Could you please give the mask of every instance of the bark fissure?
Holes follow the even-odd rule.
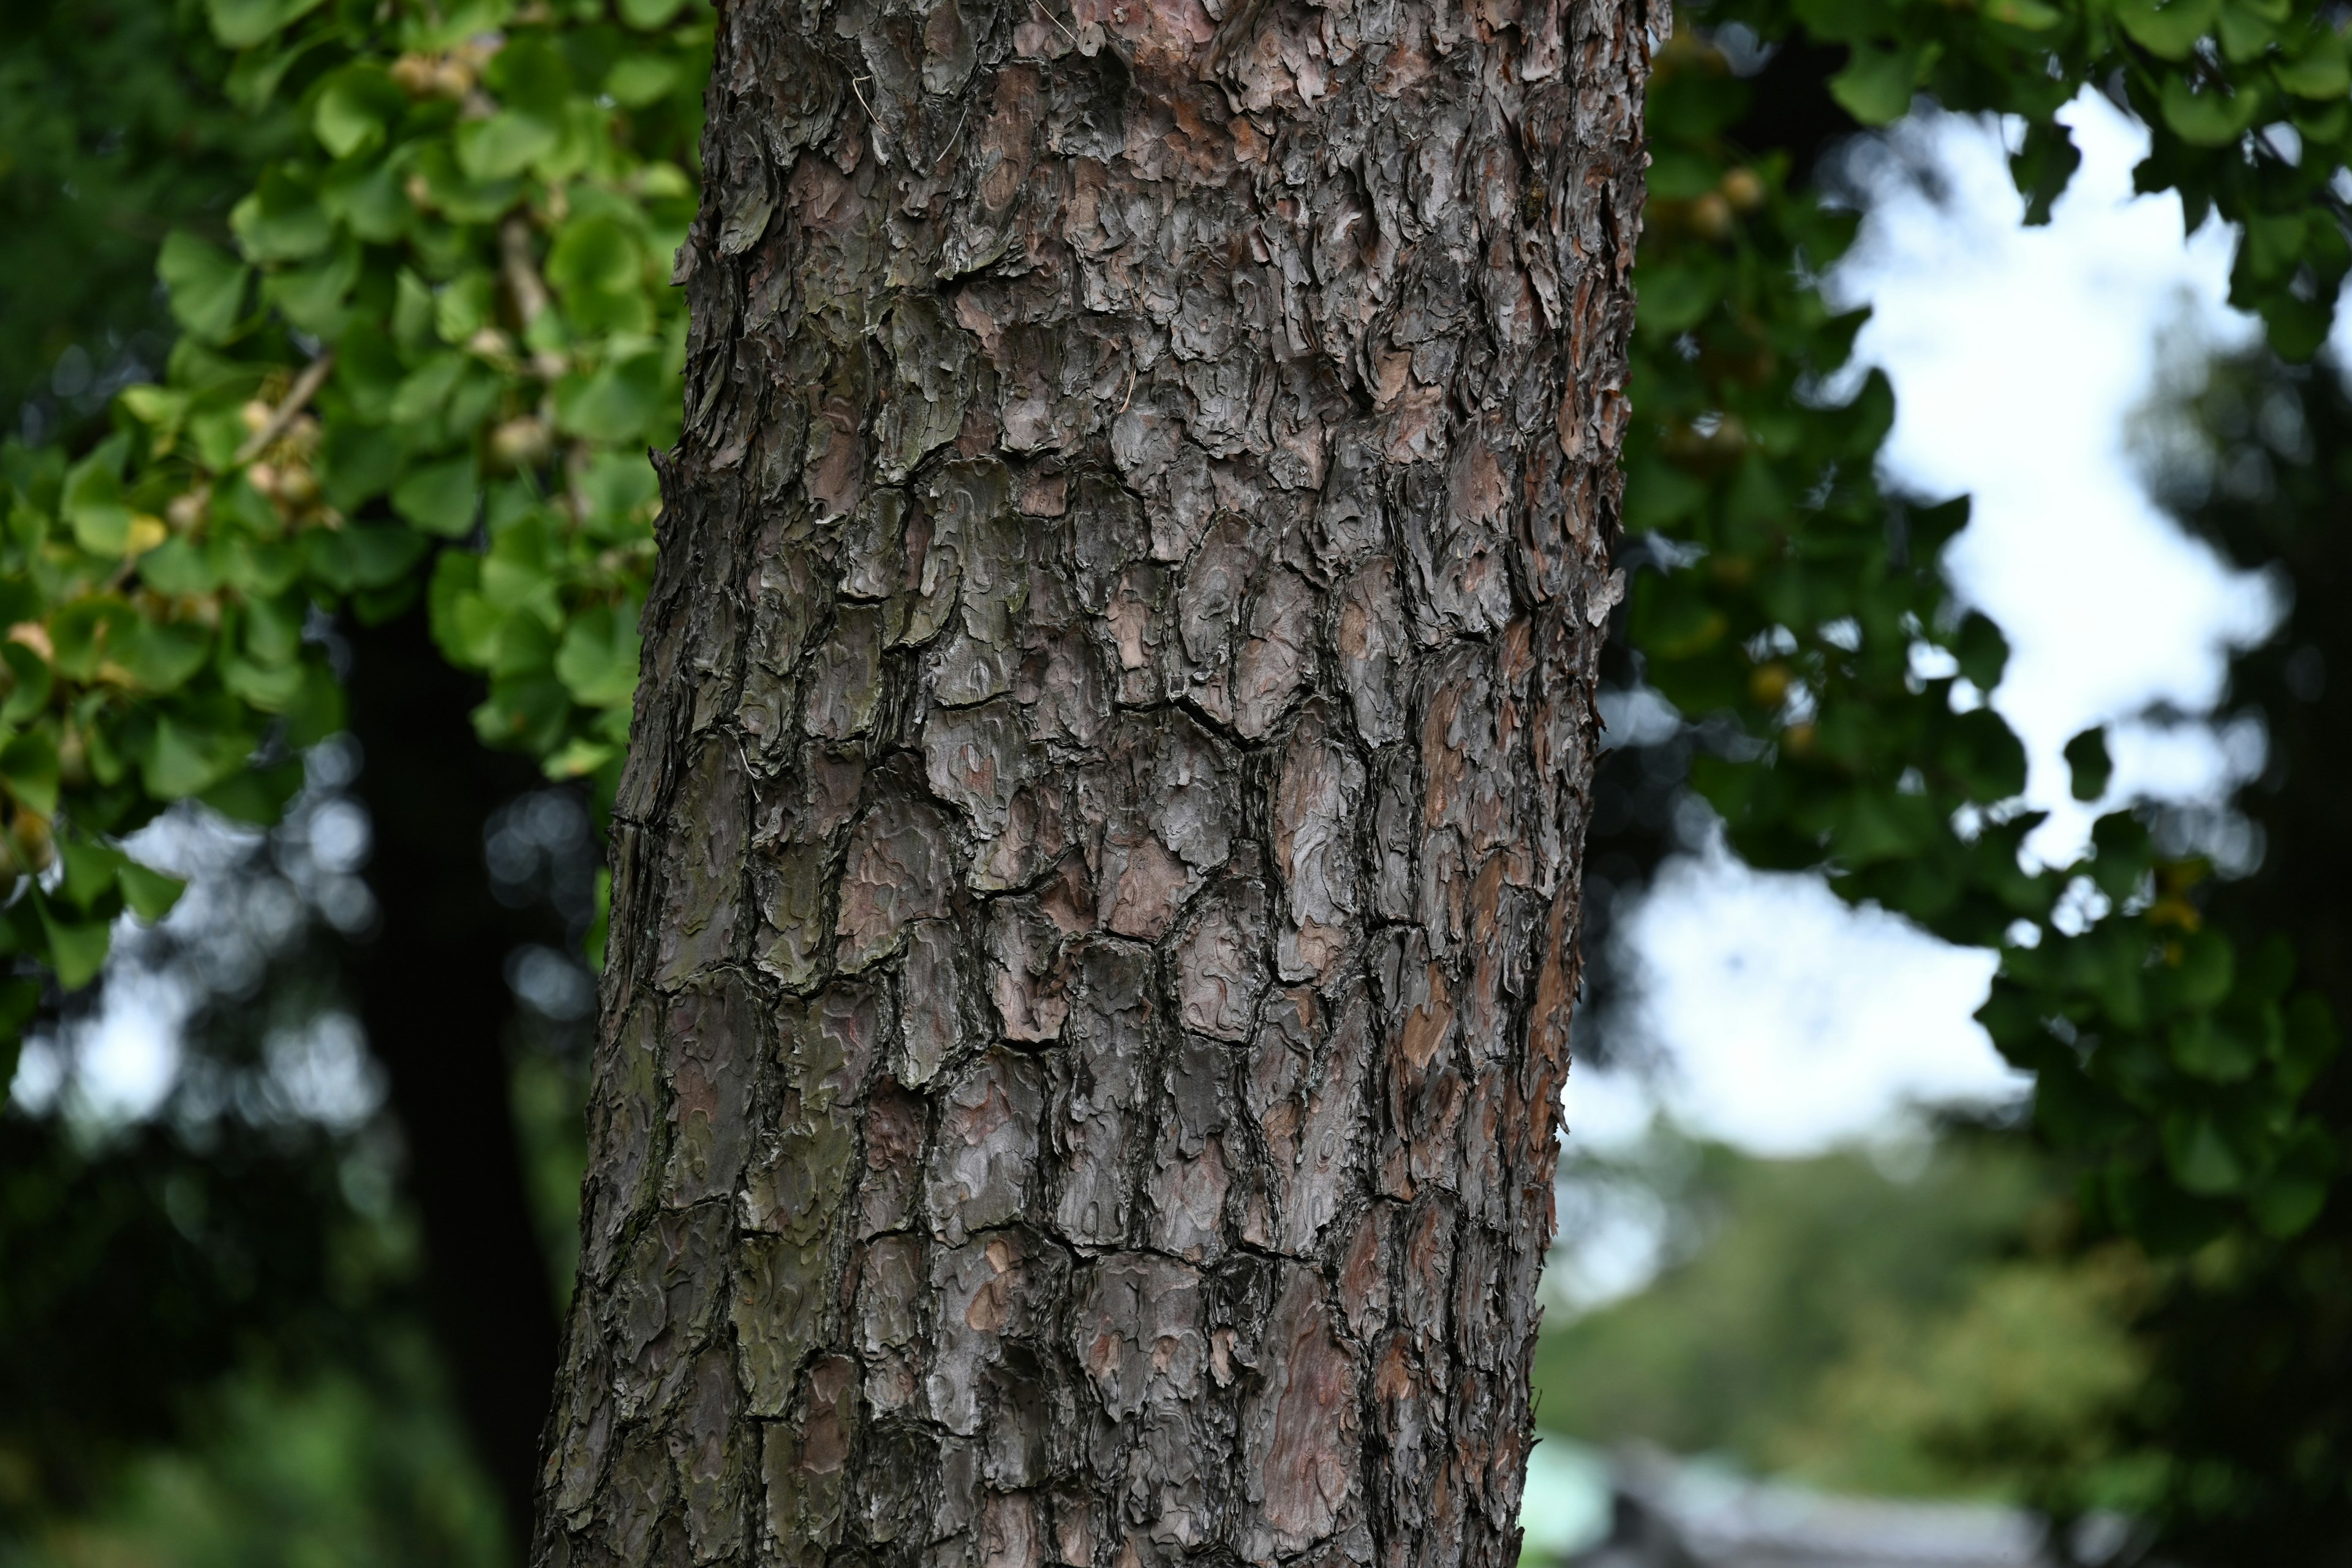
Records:
[[[1591,678],[1609,608],[1646,28],[1664,20],[1618,1],[1483,0],[1468,10],[1404,0],[1078,0],[1066,19],[1037,0],[740,0],[720,12],[701,215],[678,260],[691,303],[685,439],[663,465],[666,507],[632,756],[620,792],[582,1262],[543,1482],[541,1562],[1129,1568],[1181,1561],[1425,1568],[1515,1561],[1531,1346],[1576,973],[1578,865],[1595,741]]]

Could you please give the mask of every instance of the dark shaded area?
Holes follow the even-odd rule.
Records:
[[[1574,1021],[1573,1057],[1579,1067],[1606,1069],[1641,1068],[1651,1053],[1628,1009],[1639,985],[1630,955],[1622,942],[1622,923],[1634,910],[1660,865],[1674,852],[1692,847],[1677,822],[1698,731],[1662,704],[1646,707],[1640,677],[1640,656],[1629,647],[1622,609],[1614,616],[1601,662],[1605,750],[1596,764],[1583,874],[1583,990]]]
[[[1802,35],[1776,44],[1754,65],[1735,56],[1734,68],[1744,75],[1748,107],[1726,133],[1727,141],[1758,155],[1781,154],[1789,159],[1789,181],[1792,190],[1813,181],[1818,174],[1829,174],[1837,147],[1862,128],[1829,94],[1828,79],[1844,65],[1847,52],[1843,46],[1824,45]]]
[[[2218,362],[2205,388],[2181,406],[2169,451],[2158,454],[2158,493],[2178,519],[2241,567],[2278,573],[2293,604],[2273,637],[2231,663],[2230,712],[2256,719],[2268,735],[2267,767],[2233,802],[2258,832],[2259,861],[2248,874],[2199,888],[2208,921],[2247,941],[2280,930],[2294,941],[2303,980],[2325,991],[2340,1022],[2352,1015],[2352,816],[2343,795],[2352,773],[2352,617],[2344,608],[2352,571],[2352,406],[2336,365],[2290,366],[2263,353]],[[2162,1518],[2168,1553],[2190,1563],[2352,1563],[2352,1206],[2339,1194],[2310,1231],[2284,1244],[2244,1234],[2210,1246],[2174,1275],[2144,1321],[2157,1351],[2157,1373],[2139,1422],[2145,1440],[2168,1454],[2176,1477]],[[2158,821],[2158,842],[2185,854],[2218,840],[2231,826],[2210,810],[2166,812]],[[2339,1060],[2313,1089],[2314,1106],[2352,1150],[2352,1079]]]
[[[505,1037],[514,1001],[503,970],[507,954],[523,942],[562,934],[539,909],[512,907],[494,896],[483,855],[483,826],[499,806],[539,781],[526,759],[484,749],[467,719],[479,694],[478,682],[451,668],[429,638],[421,609],[353,634],[350,724],[366,757],[357,787],[373,819],[375,847],[370,880],[383,910],[379,931],[352,949],[345,975],[374,1054],[388,1073],[391,1106],[408,1143],[406,1185],[422,1224],[428,1310],[474,1441],[506,1506],[519,1549],[528,1530],[541,1434],[556,1363],[557,1312],[527,1193],[510,1095]]]
[[[123,1125],[76,1115],[68,1095],[37,1115],[0,1110],[0,1525],[9,1531],[116,1505],[116,1482],[160,1448],[203,1443],[225,1422],[247,1435],[268,1429],[265,1396],[347,1435],[370,1399],[386,1421],[430,1434],[446,1392],[503,1508],[509,1557],[520,1557],[556,1352],[553,1260],[564,1261],[551,1215],[569,1213],[578,1179],[576,1144],[579,1019],[592,994],[574,953],[593,907],[593,848],[584,808],[518,758],[484,750],[467,721],[479,691],[430,645],[420,613],[349,635],[352,730],[341,766],[371,818],[375,920],[361,938],[342,938],[298,897],[284,843],[265,837],[205,890],[215,910],[294,931],[261,969],[238,974],[214,943],[152,932],[140,965],[177,971],[206,995],[187,1026],[177,1084],[151,1118]],[[281,1034],[346,1008],[356,1014],[387,1093],[386,1115],[331,1126],[286,1098]],[[420,1500],[397,1509],[399,1529],[426,1529],[450,1500],[425,1473],[447,1457],[412,1466]],[[534,1094],[528,1149],[516,1126],[516,1067]],[[67,1033],[98,998],[67,998]],[[318,818],[315,801],[287,827],[297,838]],[[441,1367],[417,1357],[420,1321]]]
[[[100,1149],[84,1150],[62,1119],[0,1114],[0,1517],[89,1505],[128,1448],[177,1436],[191,1389],[257,1356],[297,1374],[331,1356],[353,1360],[357,1315],[390,1306],[382,1269],[366,1254],[339,1188],[331,1141],[314,1130],[222,1128],[200,1149],[169,1127],[152,1123],[123,1131]]]
[[[100,416],[109,399],[129,381],[158,374],[176,333],[154,281],[156,249],[171,228],[184,226],[215,240],[226,238],[228,208],[251,186],[254,168],[304,132],[290,103],[249,115],[226,100],[227,56],[211,40],[201,0],[0,0],[0,413],[36,440],[75,430]]]

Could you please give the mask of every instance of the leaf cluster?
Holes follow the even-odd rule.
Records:
[[[0,947],[74,988],[98,973],[116,914],[161,915],[173,889],[114,846],[168,803],[192,796],[246,821],[271,820],[300,779],[297,753],[341,725],[342,698],[320,616],[339,613],[377,623],[424,599],[446,656],[490,682],[475,726],[486,743],[526,750],[556,776],[612,776],[625,736],[658,489],[646,451],[675,439],[686,323],[665,273],[696,204],[693,162],[710,27],[675,0],[521,8],[496,0],[454,7],[212,0],[198,45],[229,63],[219,89],[250,116],[291,119],[304,134],[254,173],[216,241],[184,228],[164,238],[156,263],[180,336],[163,380],[122,392],[107,435],[80,455],[11,445],[0,459]],[[0,1034],[13,1035],[38,1000],[31,972],[0,984]]]
[[[1758,867],[1823,869],[1841,895],[1898,911],[1945,940],[2000,950],[2002,968],[1980,1019],[2009,1059],[2037,1074],[2036,1123],[2054,1143],[2094,1162],[2094,1212],[2157,1246],[2190,1247],[2239,1222],[2281,1236],[2309,1226],[2340,1170],[2340,1152],[2307,1093],[2336,1047],[2327,1004],[2297,981],[2294,949],[2273,931],[2207,925],[2199,863],[2167,861],[2131,810],[2108,812],[2076,864],[2043,868],[2022,852],[2042,815],[2022,809],[2025,752],[1986,699],[2000,680],[2008,649],[1997,626],[1951,600],[1937,552],[1968,521],[1965,500],[1930,506],[1881,490],[1874,463],[1894,416],[1888,384],[1849,363],[1864,311],[1832,311],[1818,283],[1852,242],[1854,218],[1790,182],[1784,151],[1738,143],[1748,89],[1706,30],[1738,22],[1766,45],[1845,45],[1828,92],[1862,126],[1891,121],[1922,93],[1950,108],[2000,112],[2023,127],[2012,169],[2032,220],[2042,220],[2077,161],[2057,112],[2087,84],[2121,99],[2153,132],[2139,186],[2177,191],[2191,227],[2214,212],[2241,226],[2232,298],[2263,314],[2280,353],[2305,356],[2324,339],[2347,255],[2333,193],[2352,106],[2341,29],[2314,8],[2266,3],[1929,4],[1901,0],[1719,0],[1659,51],[1651,95],[1652,201],[1640,261],[1625,522],[1666,567],[1636,582],[1627,629],[1653,684],[1686,714],[1731,716],[1747,741],[1695,760],[1692,784],[1723,816],[1731,846]],[[2092,731],[2067,748],[2077,798],[2103,798],[2109,773],[2103,737]]]

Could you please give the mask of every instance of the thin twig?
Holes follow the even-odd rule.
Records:
[[[1127,411],[1130,402],[1137,377],[1137,366],[1131,357],[1129,377],[1122,402],[1118,412],[1121,414]]]
[[[262,427],[255,432],[237,450],[232,460],[232,467],[246,465],[262,453],[284,434],[330,374],[335,360],[332,349],[325,350],[305,368]]]
[[[968,98],[963,114],[960,119],[957,128],[951,135],[933,166],[933,172],[937,172],[952,152],[969,118],[971,103]]]
[[[889,154],[880,137],[881,124],[879,118],[866,100],[859,83],[867,79],[853,76],[850,79],[855,92],[869,118],[869,123],[873,130],[877,154],[887,167],[889,161]]]
[[[1041,0],[1037,0],[1036,9],[1059,27],[1075,47],[1080,42],[1076,34],[1055,14]]]

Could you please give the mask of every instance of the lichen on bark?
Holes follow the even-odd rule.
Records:
[[[1427,1568],[1515,1562],[1538,1273],[1550,1236],[1599,645],[1622,579],[1611,572],[1647,49],[1664,16],[1626,0],[732,0],[719,11],[702,212],[678,258],[692,308],[684,439],[663,462],[665,509],[632,750],[614,815],[613,921],[593,1100],[582,1263],[542,1483],[539,1563],[1129,1568],[1181,1561]]]

